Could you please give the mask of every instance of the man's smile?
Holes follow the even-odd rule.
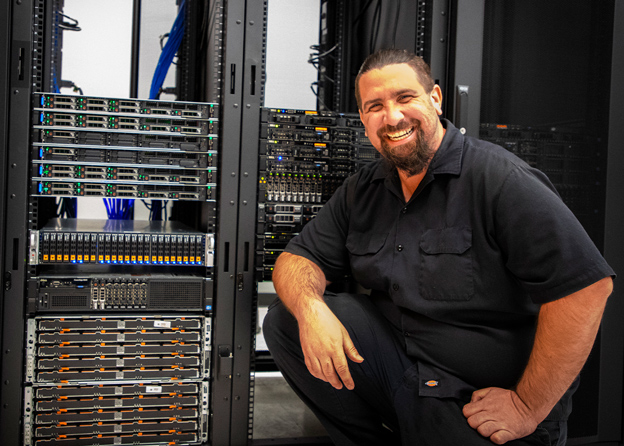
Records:
[[[413,128],[409,128],[407,129],[392,133],[386,133],[386,137],[391,141],[399,141],[404,139],[408,137],[413,133],[414,129]]]

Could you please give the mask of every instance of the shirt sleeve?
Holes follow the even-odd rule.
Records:
[[[302,231],[288,243],[285,249],[286,252],[304,257],[318,265],[329,281],[337,281],[343,279],[349,272],[349,261],[345,244],[348,227],[348,190],[352,190],[348,185],[356,181],[356,176],[352,176],[345,181],[311,221],[305,225]]]
[[[506,265],[535,303],[543,303],[564,297],[588,286],[607,276],[616,276],[578,220],[563,202],[546,176],[542,172],[529,168],[518,167],[509,174],[502,185],[496,209],[496,230],[501,248],[506,254]]]

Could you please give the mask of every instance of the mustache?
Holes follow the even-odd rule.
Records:
[[[413,127],[417,132],[420,128],[420,122],[414,118],[407,120],[405,119],[399,122],[396,126],[390,125],[386,125],[381,128],[377,130],[377,136],[381,139],[383,135],[389,133],[393,133],[409,129]]]

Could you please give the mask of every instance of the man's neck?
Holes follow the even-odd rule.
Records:
[[[425,169],[420,173],[416,175],[409,176],[405,171],[397,169],[402,188],[403,193],[406,204],[409,201],[421,182],[425,175],[426,175],[427,169]]]

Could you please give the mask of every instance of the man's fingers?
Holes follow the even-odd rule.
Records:
[[[323,371],[319,362],[315,357],[310,357],[307,355],[304,356],[306,366],[311,375],[318,379],[326,381]]]
[[[335,364],[334,362],[335,369],[347,389],[353,390],[354,386],[354,382],[351,376],[347,361],[345,357],[334,358]]]
[[[485,389],[480,389],[473,392],[471,399],[471,403],[477,402],[478,401],[484,398],[492,389],[493,388],[483,388]]]
[[[339,390],[343,387],[342,383],[340,379],[336,373],[336,370],[334,364],[330,358],[327,358],[323,365],[323,372],[325,376],[325,380],[331,384],[335,388]]]
[[[359,353],[354,345],[350,339],[351,338],[345,338],[344,344],[344,350],[348,358],[353,361],[357,363],[360,363],[364,361],[364,359]]]
[[[489,437],[492,442],[496,444],[501,445],[506,443],[509,441],[514,439],[510,432],[503,430],[501,430],[496,432]]]

